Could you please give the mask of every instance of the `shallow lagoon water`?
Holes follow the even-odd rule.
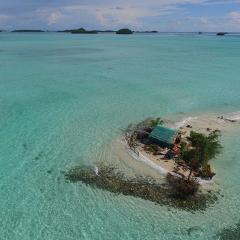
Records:
[[[97,152],[120,134],[120,129],[125,127],[131,122],[138,121],[149,116],[170,116],[181,117],[181,113],[191,116],[197,113],[215,112],[219,113],[239,111],[240,101],[240,37],[227,37],[163,34],[147,35],[117,36],[109,34],[87,35],[75,35],[56,33],[24,34],[14,33],[0,33],[0,40],[0,212],[0,239],[60,239],[161,239],[165,240],[180,239],[202,240],[207,239],[218,239],[215,235],[225,227],[234,226],[240,219],[239,211],[240,203],[239,195],[240,189],[240,182],[238,174],[240,168],[239,129],[223,136],[224,152],[212,163],[218,174],[216,180],[221,190],[218,202],[203,212],[191,212],[175,209],[127,196],[116,195],[78,183],[66,183],[62,172],[74,166],[94,162]]]

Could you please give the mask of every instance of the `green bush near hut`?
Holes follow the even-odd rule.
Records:
[[[153,118],[155,119],[150,120],[150,127],[154,128],[155,127],[158,125],[163,125],[164,123],[164,121],[159,117],[157,118]]]
[[[222,147],[219,140],[220,135],[220,131],[214,131],[212,132],[207,136],[203,134],[192,131],[191,130],[190,137],[188,138],[191,143],[194,150],[194,158],[200,162],[202,166],[206,166],[208,163],[208,161],[216,157],[221,151]]]
[[[187,144],[182,142],[181,147],[181,153],[180,157],[191,167],[191,169],[197,170],[197,175],[203,177],[208,178],[212,178],[215,174],[213,173],[209,164],[209,160],[214,159],[221,152],[222,146],[219,140],[220,135],[220,131],[216,131],[218,130],[212,132],[207,136],[201,133],[196,133],[198,132],[191,131],[190,135],[188,139],[191,144],[191,148],[187,146]]]

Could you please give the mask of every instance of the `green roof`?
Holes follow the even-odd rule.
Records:
[[[153,140],[154,140],[164,145],[171,145],[175,142],[174,141],[177,134],[177,130],[158,125],[158,126],[155,127],[152,132],[151,132],[149,137]]]

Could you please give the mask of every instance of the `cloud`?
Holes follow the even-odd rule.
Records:
[[[206,24],[209,22],[207,18],[203,17],[200,17],[199,19],[201,23]]]
[[[234,23],[239,24],[240,24],[240,11],[232,11],[234,12],[230,12],[229,15]]]
[[[205,1],[203,0],[170,0],[166,1],[164,0],[157,2],[153,0],[148,1],[147,3],[139,1],[134,0],[130,0],[127,4],[126,1],[118,1],[118,6],[113,3],[106,4],[88,5],[73,5],[62,7],[61,10],[65,15],[75,14],[79,13],[79,18],[85,15],[90,15],[95,18],[99,25],[103,27],[110,27],[114,28],[121,27],[129,27],[138,28],[143,26],[146,18],[150,18],[163,16],[172,14],[176,12],[182,12],[185,10],[176,6],[177,3],[190,2],[195,3]]]
[[[222,0],[142,0],[93,0],[89,1],[85,0],[43,0],[39,1],[31,0],[22,0],[20,5],[19,0],[12,0],[11,2],[7,1],[0,1],[0,26],[12,26],[15,28],[28,28],[58,29],[82,27],[100,29],[108,28],[115,29],[122,27],[129,27],[137,30],[146,29],[153,29],[165,31],[194,31],[198,30],[207,31],[217,31],[223,28],[234,30],[239,30],[240,15],[237,7],[240,2],[239,0],[230,0],[226,1]],[[228,3],[232,9],[235,5],[236,10],[228,13],[226,7]],[[204,12],[205,8],[209,11]]]
[[[105,27],[110,27],[127,26],[138,27],[142,26],[143,22],[142,24],[141,18],[145,17],[154,16],[154,12],[145,9],[129,7],[130,8],[121,8],[123,9],[115,8],[116,9],[112,8],[111,9],[107,8],[103,8],[97,9],[96,14],[96,18],[98,19],[100,24]]]
[[[103,8],[98,8],[95,13],[97,19],[102,26],[107,27],[129,26],[134,27],[139,27],[143,25],[143,23],[141,19],[145,17],[156,16],[154,15],[158,14],[153,11],[146,9],[142,8],[132,7],[119,8],[119,7],[115,8],[101,7]]]
[[[42,17],[48,20],[49,25],[65,19],[69,18],[69,16],[75,16],[76,21],[80,22],[84,22],[84,18],[85,19],[91,16],[91,21],[95,21],[99,25],[103,27],[111,27],[113,28],[123,26],[140,27],[143,23],[143,19],[141,18],[155,16],[159,14],[155,11],[151,10],[140,7],[126,6],[122,7],[118,6],[100,5],[96,6],[82,5],[74,5],[70,6],[65,6],[58,9],[60,10],[52,9],[47,9],[39,11]]]
[[[14,16],[4,14],[0,14],[0,30],[11,27],[12,26],[8,23],[13,20],[14,20]]]
[[[48,17],[47,16],[48,24],[49,25],[51,25],[55,23],[62,17],[62,13],[60,11],[56,11],[51,13],[50,13]]]
[[[36,14],[39,15],[42,20],[47,22],[47,25],[50,26],[58,22],[63,16],[62,12],[60,10],[50,9],[40,9],[42,10],[38,10],[37,9]]]
[[[83,25],[88,25],[89,22],[94,26],[102,28],[118,28],[120,27],[143,28],[147,26],[149,20],[159,17],[184,12],[184,9],[180,6],[183,4],[198,4],[206,2],[208,0],[150,0],[146,1],[138,0],[128,0],[127,2],[124,0],[92,0],[91,2],[87,2],[84,0],[53,0],[49,2],[45,0],[36,2],[32,0],[27,1],[23,0],[20,5],[17,1],[15,4],[19,11],[14,8],[14,4],[12,5],[8,3],[0,3],[0,11],[3,9],[11,9],[11,11],[20,21],[14,24],[20,27],[23,23],[30,26],[37,24],[45,25],[45,28],[50,27],[61,27],[61,25],[67,27],[75,26],[76,23]]]
[[[4,22],[14,18],[13,16],[8,15],[4,14],[0,14],[0,24],[4,23]]]

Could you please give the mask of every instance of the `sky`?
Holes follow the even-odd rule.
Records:
[[[96,29],[100,30],[107,29],[112,29],[114,30],[125,27],[135,30],[182,31],[180,32],[197,31],[236,31],[240,32],[240,0],[126,0],[33,0],[0,0],[0,30],[27,29],[60,30],[84,27],[87,29]]]

